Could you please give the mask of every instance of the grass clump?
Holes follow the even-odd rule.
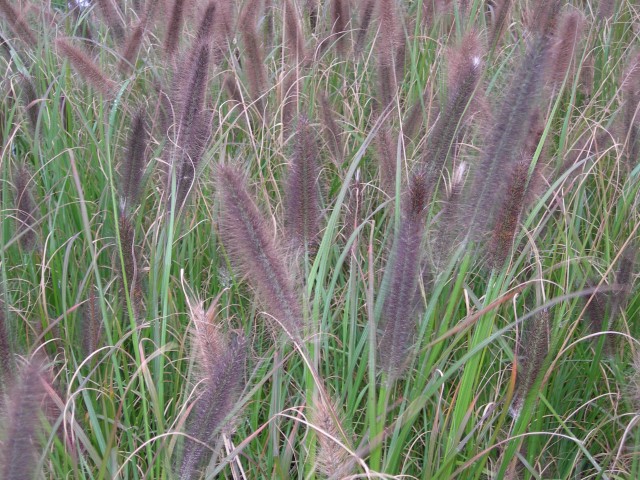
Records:
[[[638,410],[639,295],[637,289],[640,70],[637,44],[640,16],[633,2],[400,1],[103,0],[91,2],[0,1],[0,239],[0,477],[5,478],[247,478],[524,478],[640,478]]]

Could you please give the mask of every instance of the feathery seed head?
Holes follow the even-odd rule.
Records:
[[[330,406],[319,394],[314,399],[314,407],[312,413],[312,421],[321,431],[318,432],[318,440],[317,463],[319,472],[328,478],[344,478],[350,474],[350,461],[349,452],[339,443],[344,441],[343,436],[344,428],[340,425],[336,425],[336,421],[341,421],[340,418],[335,418],[339,408],[334,401]]]
[[[14,173],[13,181],[15,190],[15,203],[16,213],[17,231],[20,236],[19,242],[22,249],[26,251],[31,251],[36,247],[37,239],[37,234],[35,228],[35,224],[37,220],[37,209],[32,196],[30,184],[32,180],[31,175],[27,167],[23,165]]]
[[[246,189],[242,176],[234,167],[222,166],[218,170],[218,186],[222,203],[220,224],[219,228],[223,243],[232,260],[256,292],[257,297],[277,323],[291,339],[297,342],[300,338],[302,323],[302,309],[294,289],[284,258],[277,248],[274,240],[267,230],[264,219]]]
[[[103,328],[103,321],[95,288],[91,288],[89,296],[81,314],[81,326],[80,324],[82,352],[85,356],[89,356],[100,347]]]
[[[61,54],[68,59],[72,67],[94,88],[106,96],[112,95],[116,86],[115,82],[108,77],[89,57],[84,51],[72,45],[65,38],[57,38],[55,42],[58,49]]]
[[[121,166],[120,181],[122,204],[123,210],[127,211],[133,208],[138,202],[142,188],[142,179],[146,165],[146,152],[148,140],[148,133],[146,123],[146,113],[144,109],[141,109],[136,112],[132,122],[127,152]]]
[[[421,267],[421,245],[425,230],[425,213],[432,190],[432,185],[424,173],[419,173],[411,177],[403,206],[403,214],[399,230],[394,242],[390,264],[387,268],[390,269],[390,277],[383,305],[381,322],[382,332],[379,338],[378,347],[381,368],[391,380],[398,378],[406,369],[410,356],[419,308],[418,290]]]
[[[510,409],[516,419],[520,413],[526,398],[534,385],[543,365],[549,350],[550,332],[550,312],[546,309],[537,315],[530,318],[523,328],[522,338],[517,349],[517,361],[519,365],[517,370],[516,387],[515,397]]]
[[[37,40],[33,32],[22,16],[11,4],[8,0],[0,0],[0,13],[4,16],[13,32],[30,47],[35,47],[37,44]]]
[[[190,305],[193,325],[193,347],[197,370],[196,400],[194,402],[187,427],[188,436],[185,441],[179,473],[179,479],[192,479],[211,451],[207,445],[211,445],[238,401],[245,384],[247,347],[246,339],[240,334],[225,335],[215,321],[215,303],[205,312],[201,301]]]
[[[298,121],[296,136],[296,146],[292,160],[292,164],[287,184],[287,226],[295,244],[311,249],[317,245],[320,229],[320,223],[321,215],[319,201],[320,196],[319,181],[318,149],[315,134],[307,118],[302,115]]]
[[[33,478],[36,473],[37,458],[40,446],[38,441],[40,426],[40,415],[46,396],[45,384],[49,383],[42,361],[33,357],[22,369],[16,383],[8,394],[8,404],[5,422],[6,441],[0,454],[0,467],[1,477],[5,480],[23,480]]]

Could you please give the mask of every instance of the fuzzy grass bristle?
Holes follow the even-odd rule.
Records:
[[[497,0],[492,2],[493,8],[491,11],[491,27],[488,45],[493,49],[495,49],[501,40],[508,24],[512,6],[514,0]]]
[[[520,153],[525,145],[542,86],[543,74],[549,57],[550,39],[549,32],[535,35],[515,75],[500,106],[493,125],[488,135],[487,145],[480,161],[471,192],[474,206],[469,225],[474,236],[481,237],[494,219],[497,207],[500,203],[498,197],[504,189],[505,181],[507,177],[503,174]]]
[[[355,46],[356,53],[360,53],[363,51],[366,39],[375,11],[377,0],[364,0],[364,4],[362,5]]]
[[[108,27],[111,29],[115,39],[119,43],[123,41],[125,36],[125,30],[122,22],[122,18],[120,10],[114,0],[96,0],[97,5],[104,20]]]
[[[262,111],[262,104],[261,97],[267,89],[267,73],[265,68],[264,55],[255,23],[251,23],[252,15],[248,15],[242,21],[241,35],[244,46],[244,50],[246,57],[243,63],[243,69],[246,73],[249,90],[252,99],[256,104],[259,111]]]
[[[145,109],[140,109],[136,113],[133,119],[129,136],[129,142],[127,151],[121,166],[120,179],[122,211],[127,211],[134,207],[138,203],[142,189],[142,181],[146,165],[146,154],[149,137],[147,126],[147,121]]]
[[[348,48],[347,26],[348,24],[350,15],[348,2],[345,0],[331,0],[331,33],[333,42],[335,42],[338,54],[342,56],[346,55]]]
[[[229,417],[244,387],[246,371],[247,343],[241,334],[225,334],[215,322],[215,310],[211,308],[205,313],[201,301],[191,306],[190,316],[193,327],[192,351],[196,360],[197,382],[195,389],[196,398],[191,409],[186,431],[187,435],[183,448],[181,462],[178,473],[180,479],[191,479],[202,466],[206,457],[211,453],[212,444],[224,425],[224,421]]]
[[[298,12],[291,0],[285,0],[283,3],[284,10],[285,38],[285,42],[287,46],[287,54],[290,59],[292,64],[304,63],[306,57],[303,33],[300,25]]]
[[[412,176],[403,200],[403,214],[398,233],[394,242],[391,259],[387,268],[390,269],[388,288],[384,295],[385,300],[382,308],[381,327],[382,332],[379,338],[378,347],[381,368],[388,376],[390,380],[400,377],[406,368],[410,356],[419,308],[418,290],[421,266],[421,246],[425,231],[426,211],[430,198],[432,187],[423,173]]]
[[[319,178],[320,170],[318,162],[318,147],[315,132],[306,116],[301,116],[298,120],[294,151],[287,184],[287,206],[286,213],[288,230],[296,246],[307,248],[315,248],[319,239],[321,220]]]
[[[184,13],[186,0],[174,0],[174,1],[170,16],[168,17],[168,21],[164,46],[165,51],[168,56],[173,56],[177,50],[179,45],[179,41],[181,34],[184,21]]]
[[[144,17],[138,23],[126,40],[122,50],[122,57],[118,65],[120,72],[124,74],[127,74],[135,64],[135,59],[142,43],[147,26],[147,21]]]
[[[21,90],[22,95],[21,96],[28,120],[33,131],[35,132],[38,120],[40,107],[39,104],[39,98],[33,81],[28,75],[21,74],[20,78]]]
[[[575,67],[575,60],[577,52],[578,44],[580,40],[584,23],[584,16],[577,10],[572,10],[563,14],[560,20],[555,42],[550,53],[552,57],[550,78],[553,83],[557,84],[562,82],[569,72],[569,82],[571,81],[572,71]]]
[[[590,332],[593,333],[599,333],[603,331],[603,328],[606,324],[608,307],[610,300],[609,293],[601,288],[598,282],[589,280],[586,285],[589,288],[594,290],[586,300],[585,312]]]
[[[0,11],[7,21],[10,27],[16,35],[26,43],[30,47],[35,47],[37,44],[37,40],[32,30],[23,18],[22,14],[15,9],[8,0],[0,0]]]
[[[375,140],[376,154],[380,179],[381,188],[386,193],[388,197],[393,198],[396,194],[397,151],[397,141],[393,138],[393,133],[390,127],[386,121],[380,128]]]
[[[114,92],[116,85],[114,81],[110,79],[106,73],[102,71],[88,55],[81,49],[72,45],[66,38],[58,38],[55,43],[59,51],[70,63],[73,68],[94,88],[106,96],[111,96]]]
[[[532,317],[524,324],[523,329],[522,337],[517,350],[517,364],[516,391],[513,403],[511,409],[515,417],[519,416],[526,398],[529,394],[534,386],[549,351],[550,333],[550,312],[546,309]]]
[[[314,401],[314,405],[312,413],[312,423],[321,430],[318,434],[318,448],[316,460],[318,472],[327,478],[344,478],[352,473],[352,468],[349,453],[340,443],[344,441],[343,437],[344,428],[336,426],[336,421],[340,421],[340,418],[335,418],[339,408],[337,402],[331,402],[333,405],[327,405],[327,401],[317,395]]]
[[[320,111],[323,122],[326,141],[330,151],[336,164],[340,165],[343,161],[343,147],[341,139],[341,133],[335,118],[335,114],[328,97],[325,93],[320,93]]]
[[[6,310],[6,306],[4,301],[0,299],[0,362],[2,362],[3,367],[0,371],[0,396],[4,395],[4,385],[8,383],[14,368],[13,353],[10,331],[10,326],[7,321]]]
[[[489,264],[494,268],[500,268],[510,255],[521,217],[527,198],[527,186],[530,162],[528,156],[512,165],[506,185],[506,194],[500,205],[497,207],[496,216],[488,246]]]
[[[34,478],[37,473],[36,467],[38,463],[37,459],[40,454],[40,445],[39,438],[41,427],[40,423],[42,407],[46,397],[45,383],[49,383],[42,361],[33,357],[21,370],[16,383],[8,394],[8,403],[5,421],[5,435],[6,439],[3,443],[3,448],[0,454],[0,471],[4,480],[22,480]]]
[[[82,351],[85,357],[89,356],[99,348],[101,344],[101,340],[103,332],[103,321],[95,286],[90,291],[81,315],[80,332]]]
[[[172,157],[170,161],[172,167],[169,171],[168,186],[167,192],[171,191],[172,175],[176,175],[176,204],[178,208],[182,208],[194,186],[196,179],[196,173],[206,147],[210,132],[211,116],[204,110],[206,87],[209,76],[210,55],[211,49],[207,43],[200,42],[195,44],[187,62],[186,69],[183,73],[184,85],[180,86],[176,96],[179,116],[175,134],[174,147],[171,151]]]
[[[297,342],[300,338],[303,317],[301,306],[296,293],[282,253],[278,251],[275,241],[266,228],[264,219],[248,193],[241,174],[232,166],[220,166],[217,171],[218,185],[222,206],[219,230],[224,245],[234,263],[256,292],[258,298],[273,318],[274,323],[284,330],[288,337]]]
[[[27,167],[23,165],[18,168],[13,177],[16,214],[16,226],[17,232],[20,236],[19,242],[22,249],[27,252],[31,251],[37,246],[37,234],[35,229],[35,225],[38,217],[37,210],[32,194],[32,177]]]
[[[452,153],[454,145],[472,111],[476,109],[472,104],[474,100],[474,95],[482,73],[482,54],[479,45],[479,40],[475,32],[469,32],[456,47],[450,49],[448,57],[449,63],[449,93],[447,101],[443,107],[428,139],[428,145],[423,157],[424,168],[428,169],[433,176],[439,176]]]

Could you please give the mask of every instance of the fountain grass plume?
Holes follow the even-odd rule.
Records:
[[[55,42],[57,49],[63,56],[67,58],[71,65],[80,75],[84,79],[94,88],[106,96],[111,96],[114,92],[116,85],[114,81],[110,79],[106,73],[102,71],[88,55],[84,51],[68,42],[66,38],[57,38]]]
[[[433,177],[437,178],[445,166],[455,141],[461,129],[473,108],[471,104],[482,73],[482,55],[478,35],[474,32],[469,32],[456,47],[450,50],[448,55],[449,69],[448,87],[449,91],[447,102],[442,109],[429,137],[427,146],[423,158],[424,168],[428,169]]]
[[[342,56],[346,55],[348,48],[347,27],[350,15],[348,2],[345,0],[331,0],[331,34],[332,38],[335,42],[338,54]]]
[[[331,405],[327,404],[328,400],[323,399],[320,395],[316,395],[313,402],[312,419],[313,424],[322,431],[318,431],[318,446],[316,459],[318,472],[327,478],[345,478],[350,474],[353,467],[349,453],[343,446],[337,443],[343,439],[345,429],[342,425],[345,423],[339,418],[334,418],[339,410],[337,402],[331,401]],[[341,426],[336,425],[336,421],[340,422]]]
[[[34,48],[37,44],[37,40],[32,30],[21,15],[8,0],[0,0],[0,13],[4,16],[12,31],[30,47]]]
[[[516,366],[517,370],[515,395],[510,410],[515,418],[520,414],[526,398],[536,382],[549,350],[550,334],[550,312],[546,309],[531,318],[523,325],[523,333],[516,352]]]
[[[551,34],[551,20],[547,26],[540,26],[542,33],[535,33],[526,54],[510,84],[499,108],[493,125],[488,135],[487,144],[480,160],[471,190],[471,217],[468,222],[472,234],[478,239],[490,229],[496,213],[496,206],[500,204],[499,197],[505,189],[505,183],[509,177],[503,173],[510,170],[510,166],[522,151],[530,130],[532,116],[536,110],[545,70],[549,56]]]
[[[97,5],[104,20],[107,25],[111,30],[117,42],[119,43],[123,41],[125,36],[125,31],[121,19],[118,6],[114,2],[114,0],[96,0]]]
[[[599,286],[597,281],[588,280],[586,284],[588,288],[593,289],[593,293],[586,299],[585,313],[591,333],[598,333],[602,331],[606,320],[609,301],[610,301],[608,291],[603,291]]]
[[[179,118],[175,135],[175,145],[172,163],[176,176],[176,204],[180,209],[184,204],[195,182],[195,175],[206,146],[209,135],[211,118],[204,110],[206,85],[209,77],[210,52],[211,48],[206,42],[198,42],[194,47],[185,70],[184,85],[179,86],[177,96],[178,112]],[[171,177],[168,177],[168,185],[171,185]],[[168,175],[172,175],[171,169]]]
[[[264,53],[260,41],[254,17],[252,10],[244,13],[240,23],[240,31],[244,47],[245,57],[243,63],[243,68],[246,72],[249,92],[253,101],[256,102],[259,111],[263,111],[261,97],[267,89],[267,73],[264,58]]]
[[[282,73],[278,88],[278,96],[280,100],[282,121],[283,139],[286,140],[289,136],[293,128],[294,118],[298,109],[299,89],[299,67],[295,67]]]
[[[422,96],[415,101],[408,111],[402,125],[402,130],[407,143],[411,140],[417,140],[418,136],[422,128],[425,108],[428,111],[431,104],[431,88],[428,83],[422,95]]]
[[[194,305],[190,305],[190,315],[193,326],[192,352],[195,358],[197,383],[195,388],[196,398],[191,409],[187,426],[185,440],[179,472],[179,479],[191,479],[205,462],[206,457],[212,453],[210,447],[225,424],[225,421],[233,410],[244,388],[246,370],[247,342],[241,334],[224,334],[219,326],[215,322],[215,305],[205,313],[201,301]]]
[[[32,195],[31,188],[32,177],[27,167],[23,165],[18,167],[13,177],[14,191],[14,199],[16,211],[16,226],[17,232],[20,236],[19,243],[22,249],[27,252],[31,251],[36,247],[37,241],[37,234],[35,228],[37,217],[37,208]]]
[[[122,212],[126,212],[138,204],[142,189],[142,181],[146,165],[146,154],[149,137],[147,125],[146,113],[144,109],[140,109],[136,113],[132,121],[128,147],[127,151],[120,168],[121,208]]]
[[[297,342],[301,337],[303,315],[301,306],[286,265],[286,260],[276,246],[275,240],[266,227],[264,219],[248,193],[242,175],[232,166],[221,166],[218,170],[218,189],[222,204],[219,231],[224,245],[234,264],[254,289],[259,300],[264,306],[276,325],[283,329],[289,338]]]
[[[134,318],[137,321],[141,318],[143,310],[143,292],[141,286],[141,270],[138,259],[138,247],[135,241],[135,229],[130,217],[124,213],[119,214],[119,235],[124,267],[124,274],[128,288],[132,306]],[[124,291],[125,284],[123,279],[121,286]]]
[[[584,24],[584,18],[581,12],[576,9],[564,13],[560,20],[560,25],[557,31],[555,40],[550,53],[552,57],[551,62],[551,69],[550,76],[551,82],[557,85],[562,83],[567,73],[571,73],[575,66],[575,62],[577,47],[581,37]],[[571,75],[568,80],[571,81]]]
[[[305,5],[305,10],[307,14],[309,20],[309,24],[312,32],[315,33],[317,26],[318,20],[319,0],[306,0]]]
[[[8,393],[4,432],[5,438],[0,456],[0,477],[6,480],[22,480],[34,478],[37,473],[38,457],[40,453],[39,434],[41,427],[40,413],[46,397],[46,384],[50,383],[46,375],[43,362],[33,357],[27,364],[23,366],[15,383]]]
[[[304,38],[299,20],[298,12],[291,0],[284,0],[283,4],[284,10],[285,44],[287,47],[287,56],[291,59],[291,65],[303,64],[306,58]]]
[[[235,13],[234,8],[235,4],[234,0],[219,0],[215,2],[216,13],[213,27],[212,40],[213,49],[212,54],[215,65],[220,66],[225,58],[225,54],[228,50],[228,40],[233,38],[234,18]]]
[[[436,265],[440,267],[445,263],[457,246],[460,239],[464,193],[466,171],[468,166],[466,162],[461,162],[455,169],[453,174],[450,188],[444,202],[444,205],[439,215],[438,227],[435,231],[435,239],[434,243],[435,249]]]
[[[95,287],[91,287],[90,292],[80,316],[80,336],[82,352],[85,357],[89,356],[100,347],[103,330],[103,320],[99,305],[98,298]]]
[[[492,18],[488,44],[490,48],[495,50],[503,35],[509,22],[509,18],[513,0],[498,0],[494,2],[494,8],[492,12]]]
[[[394,137],[391,127],[388,124],[388,122],[384,122],[381,126],[375,139],[376,155],[378,163],[378,167],[380,178],[380,184],[382,191],[386,193],[388,197],[393,198],[396,193],[397,149],[397,142]]]
[[[30,77],[24,74],[20,74],[21,96],[22,102],[32,131],[35,132],[37,124],[40,109],[39,102],[40,98],[38,96],[34,82]]]
[[[362,220],[362,213],[364,197],[364,186],[361,180],[361,175],[360,170],[357,170],[353,180],[352,181],[349,186],[348,197],[344,205],[346,209],[344,216],[343,236],[346,242],[349,240],[352,234],[356,231]],[[353,255],[358,247],[358,243],[357,241],[352,244],[350,262],[353,258]]]
[[[325,92],[321,92],[319,97],[320,101],[320,107],[321,117],[323,121],[324,131],[327,144],[336,164],[341,165],[344,159],[343,156],[343,146],[341,140],[341,133],[335,118],[335,114],[328,97]]]
[[[396,96],[398,87],[397,80],[397,51],[400,44],[400,39],[401,29],[398,21],[396,9],[395,0],[379,0],[377,12],[378,24],[378,35],[375,44],[375,51],[377,62],[377,72],[378,92],[377,99],[382,111],[393,102]]]
[[[240,89],[238,85],[236,77],[233,73],[228,72],[224,74],[223,83],[223,87],[226,92],[229,99],[238,104],[242,106],[243,101]]]
[[[319,242],[321,217],[319,180],[320,170],[318,160],[318,149],[316,135],[308,119],[304,116],[299,116],[295,141],[295,147],[287,183],[287,197],[286,220],[287,229],[295,246],[307,249],[315,249]]]
[[[610,19],[614,15],[616,7],[616,0],[601,0],[598,2],[598,6],[596,18],[601,20]]]
[[[177,50],[181,34],[184,21],[184,13],[186,0],[174,0],[174,2],[168,21],[164,46],[165,51],[168,56],[173,56]]]
[[[361,10],[360,19],[358,27],[355,48],[356,53],[361,53],[363,50],[369,28],[374,15],[375,9],[377,3],[376,0],[364,0]]]
[[[425,231],[426,211],[432,190],[432,186],[425,174],[419,173],[410,179],[408,190],[403,198],[402,217],[392,250],[392,255],[387,268],[390,272],[387,291],[383,293],[384,299],[380,323],[382,332],[379,338],[378,347],[381,368],[388,375],[390,380],[398,378],[406,368],[410,357],[419,309],[419,286],[421,266],[421,246]]]
[[[141,15],[137,24],[127,39],[122,51],[122,58],[118,66],[123,74],[126,74],[132,66],[135,66],[135,60],[145,35],[150,24],[154,21],[159,5],[159,0],[148,1]],[[136,11],[142,10],[140,4]]]
[[[631,61],[625,72],[621,87],[623,94],[623,129],[625,137],[624,144],[624,158],[629,171],[633,169],[640,158],[640,52]]]
[[[13,372],[14,365],[12,344],[11,339],[10,326],[7,321],[6,310],[6,306],[4,301],[0,298],[0,361],[3,367],[0,371],[0,399],[4,392],[4,388]]]
[[[127,74],[135,63],[135,59],[141,46],[148,23],[146,14],[144,17],[140,19],[131,33],[127,38],[123,46],[121,58],[118,64],[118,68],[121,73]]]
[[[202,18],[197,31],[195,40],[195,44],[202,42],[208,43],[212,41],[216,22],[216,12],[217,7],[215,2],[211,1],[206,6],[202,14]]]
[[[519,222],[526,203],[528,190],[528,175],[530,163],[529,157],[524,157],[512,165],[506,185],[505,195],[497,209],[495,222],[488,243],[488,261],[490,266],[495,269],[499,269],[507,259],[512,249],[515,235],[519,226]]]

